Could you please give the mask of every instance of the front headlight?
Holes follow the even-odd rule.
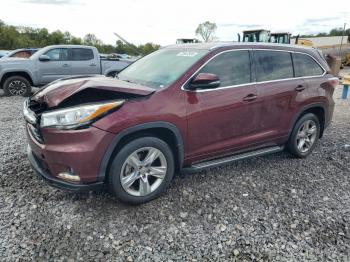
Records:
[[[121,100],[113,102],[83,105],[64,109],[56,110],[49,112],[41,114],[41,127],[56,127],[62,129],[70,129],[78,127],[84,125],[88,124],[100,118],[109,112],[121,106],[124,102],[124,100]]]

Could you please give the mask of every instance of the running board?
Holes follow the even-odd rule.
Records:
[[[226,164],[234,162],[240,160],[264,155],[278,152],[282,151],[285,147],[274,146],[272,147],[264,148],[239,154],[228,156],[221,158],[198,163],[191,165],[193,166],[186,167],[182,169],[182,173],[192,173],[200,171],[209,168],[215,167]]]

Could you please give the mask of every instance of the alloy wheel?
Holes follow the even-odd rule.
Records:
[[[317,134],[317,127],[316,123],[312,120],[306,120],[300,127],[297,134],[297,146],[298,150],[302,153],[305,153],[311,149],[315,142]]]
[[[162,183],[166,175],[167,171],[167,163],[166,159],[164,155],[159,149],[152,147],[144,147],[135,151],[127,157],[122,167],[120,175],[121,184],[124,190],[129,194],[135,196],[145,196],[150,194],[156,190]]]
[[[8,90],[11,95],[23,95],[25,94],[27,89],[27,85],[23,82],[19,80],[14,80],[12,81],[11,81],[8,87]]]

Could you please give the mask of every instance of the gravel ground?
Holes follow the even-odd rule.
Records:
[[[340,101],[340,87],[334,96],[337,103],[333,122],[311,156],[302,160],[293,158],[285,152],[238,162],[231,165],[187,176],[177,176],[164,196],[150,203],[136,207],[124,205],[106,193],[75,194],[52,188],[36,176],[30,167],[26,157],[26,142],[21,111],[23,99],[16,97],[7,98],[0,95],[0,215],[0,260],[9,261],[33,260],[38,261],[107,261],[204,261],[208,260],[255,261],[318,261],[323,260],[350,261],[350,101]]]

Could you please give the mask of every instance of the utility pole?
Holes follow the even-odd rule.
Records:
[[[346,23],[344,23],[344,26],[342,34],[340,47],[339,50],[339,55],[341,58],[341,51],[343,43],[343,40],[345,32],[346,27]]]

